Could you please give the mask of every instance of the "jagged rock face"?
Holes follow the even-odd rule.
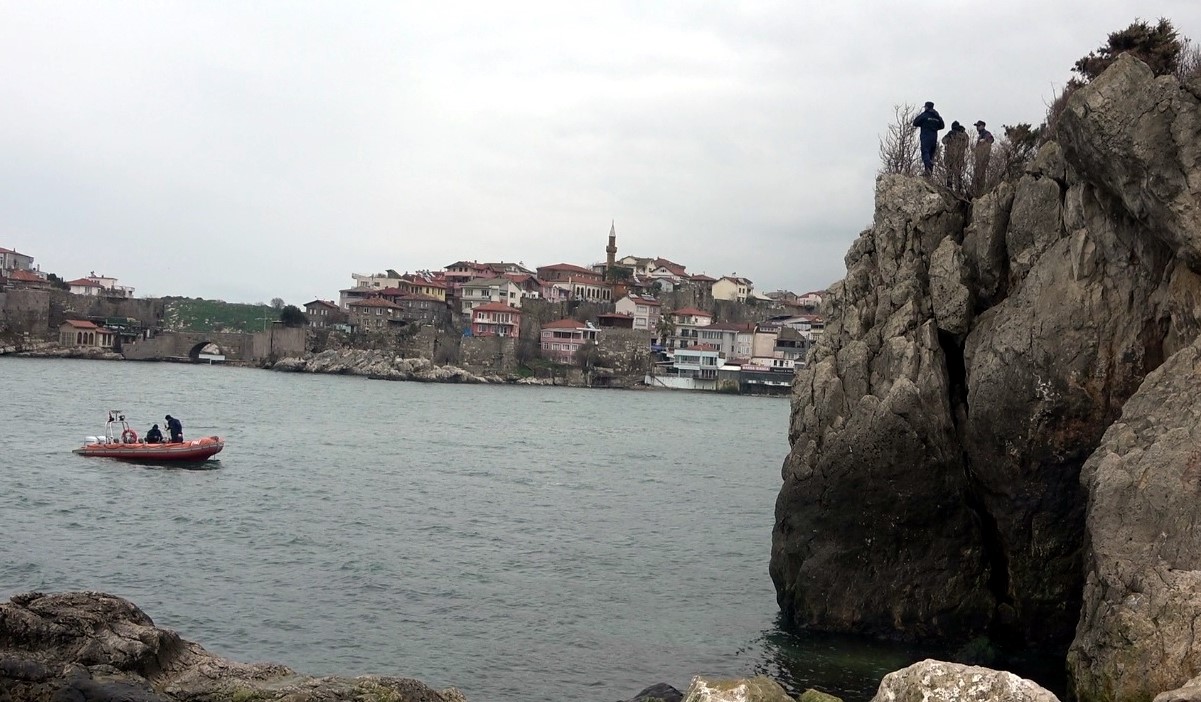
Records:
[[[1069,653],[1069,668],[1078,700],[1149,700],[1160,692],[1185,685],[1201,668],[1201,642],[1196,635],[1196,623],[1201,617],[1201,532],[1195,527],[1201,520],[1201,369],[1201,341],[1177,353],[1149,377],[1126,404],[1120,419],[1107,429],[1102,444],[1084,466],[1081,477],[1089,492],[1087,580],[1077,636]]]
[[[269,664],[246,665],[214,656],[196,644],[182,639],[174,632],[155,627],[152,620],[131,602],[103,593],[81,592],[52,595],[33,593],[15,596],[0,606],[0,700],[19,702],[59,702],[65,700],[120,700],[128,702],[214,702],[227,700],[309,702],[359,701],[371,698],[398,702],[465,702],[466,698],[454,688],[438,692],[413,679],[370,676],[317,678],[300,676],[284,666]]]
[[[876,223],[856,241],[847,257],[847,278],[830,292],[827,331],[795,381],[790,454],[777,504],[771,568],[782,610],[799,626],[909,638],[963,639],[979,634],[1062,652],[1074,634],[1083,583],[1084,492],[1078,482],[1081,467],[1146,375],[1198,335],[1200,281],[1181,250],[1189,223],[1198,220],[1196,199],[1158,196],[1163,206],[1129,209],[1139,196],[1115,191],[1131,183],[1116,164],[1095,177],[1089,144],[1106,142],[1108,121],[1094,116],[1064,123],[1059,142],[1046,144],[1020,181],[1003,184],[973,203],[970,213],[926,181],[888,176],[877,181]],[[1163,118],[1179,133],[1201,110],[1189,112],[1181,96],[1174,110],[1143,111],[1144,120]],[[1072,98],[1093,105],[1093,89],[1136,102],[1141,91],[1107,85],[1110,72]],[[1111,81],[1146,80],[1122,60]],[[1176,148],[1169,140],[1163,160],[1180,163]],[[1183,181],[1201,183],[1201,170],[1192,169]]]
[[[875,226],[859,237],[847,258],[848,276],[835,289],[825,334],[796,381],[791,436],[793,451],[784,468],[784,485],[778,498],[771,570],[783,609],[799,623],[830,629],[917,637],[964,636],[984,626],[993,606],[984,586],[988,574],[976,540],[963,537],[978,530],[961,497],[966,485],[950,405],[951,385],[929,289],[928,260],[946,240],[952,242],[965,223],[960,203],[922,180],[889,175],[878,182]]]
[[[1201,83],[1183,85],[1171,76],[1154,77],[1148,66],[1128,55],[1122,55],[1101,76],[1072,97],[1055,128],[1068,160],[1098,187],[1119,200],[1124,210],[1138,221],[1143,222],[1196,269],[1201,269],[1201,138]]]

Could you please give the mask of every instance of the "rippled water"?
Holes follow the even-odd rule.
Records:
[[[157,621],[216,652],[247,661],[272,660],[312,673],[409,675],[438,687],[456,685],[473,700],[622,700],[658,680],[683,688],[692,674],[772,674],[794,688],[817,686],[853,699],[870,697],[881,675],[915,660],[917,654],[850,641],[794,636],[781,630],[767,567],[780,464],[787,450],[786,400],[675,393],[397,383],[210,366],[0,358],[0,391],[8,430],[0,434],[0,594],[94,588],[131,598]],[[223,435],[228,448],[203,470],[146,467],[71,455],[84,435],[99,433],[107,407],[123,407],[141,433],[168,412],[183,419],[186,436]]]

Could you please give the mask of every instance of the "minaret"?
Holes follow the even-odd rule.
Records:
[[[606,260],[606,272],[612,271],[615,266],[615,258],[617,250],[616,242],[615,223],[611,222],[611,229],[608,238],[608,244],[606,248],[607,257]]]

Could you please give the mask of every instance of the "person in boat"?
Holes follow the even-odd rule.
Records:
[[[168,431],[170,435],[170,441],[173,443],[179,443],[183,441],[182,425],[180,421],[170,415],[166,415],[165,418]]]
[[[150,430],[146,433],[144,438],[146,443],[151,444],[155,444],[162,443],[163,439],[163,435],[158,425],[159,424],[154,424]]]

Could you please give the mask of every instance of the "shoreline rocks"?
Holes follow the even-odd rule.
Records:
[[[477,375],[456,366],[439,366],[425,358],[406,358],[384,351],[352,349],[340,349],[280,359],[269,365],[271,369],[283,372],[298,372],[319,374],[350,375],[386,380],[453,383],[492,384],[528,380],[527,384],[542,384],[539,379],[510,379],[496,375]]]
[[[218,657],[169,630],[159,628],[136,605],[116,596],[94,592],[53,594],[29,593],[17,595],[0,605],[0,700],[7,702],[57,702],[61,700],[122,700],[126,702],[187,702],[250,701],[327,702],[385,700],[392,702],[466,702],[466,697],[454,688],[438,691],[410,678],[371,676],[345,677],[314,677],[300,675],[285,666],[274,664],[245,664]]]

